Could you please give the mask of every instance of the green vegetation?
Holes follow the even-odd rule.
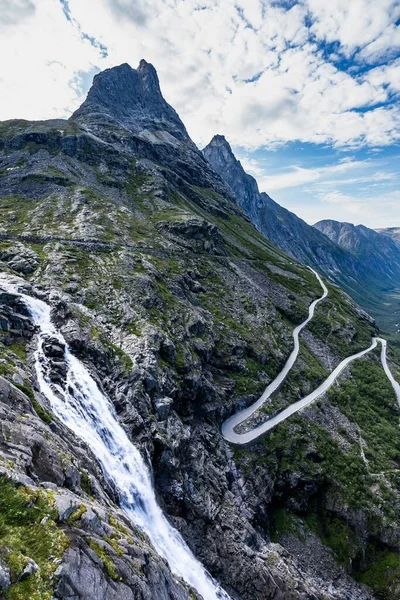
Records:
[[[328,297],[322,302],[317,305],[313,319],[308,325],[308,330],[321,340],[329,345],[335,354],[342,358],[368,347],[371,343],[372,336],[376,335],[376,328],[361,314],[356,314],[354,304],[342,293],[340,289],[333,285],[327,284],[329,291]],[[351,352],[349,352],[349,340],[351,340]]]
[[[328,374],[318,361],[303,343],[300,347],[299,355],[295,364],[278,391],[273,394],[270,400],[261,407],[260,411],[271,416],[282,410],[294,402],[307,395],[312,390],[317,388],[326,378]]]
[[[307,534],[307,529],[313,532],[319,537],[323,544],[329,547],[338,564],[347,569],[360,550],[360,543],[355,532],[349,526],[346,522],[328,512],[321,513],[317,512],[311,512],[300,517],[289,511],[284,508],[274,507],[270,514],[270,528],[272,540],[276,542],[280,542],[283,536],[290,534],[294,535],[304,542]]]
[[[72,525],[79,520],[86,511],[87,513],[87,508],[85,504],[80,504],[78,508],[71,514],[67,520],[68,525]]]
[[[90,497],[92,497],[92,484],[91,479],[87,471],[80,471],[80,477],[81,475],[80,483],[81,489]]]
[[[50,600],[52,596],[52,577],[58,565],[56,559],[61,558],[69,543],[65,533],[56,526],[56,512],[52,506],[51,493],[44,490],[36,490],[26,487],[18,487],[12,482],[0,476],[0,524],[1,554],[10,569],[12,585],[4,596],[7,600]],[[28,559],[32,559],[38,566],[40,570],[19,582],[17,580],[28,563]]]
[[[122,524],[120,520],[116,519],[113,515],[109,515],[109,524],[115,529],[129,541],[129,543],[133,543],[133,539],[128,529],[123,525]],[[140,534],[139,538],[140,537],[143,538],[142,534]],[[140,533],[140,529],[139,532]]]
[[[127,325],[127,327],[128,331],[133,334],[137,336],[141,336],[142,335],[141,330],[138,326],[136,322],[132,322]]]
[[[323,514],[311,513],[305,517],[305,521],[311,531],[317,534],[323,544],[330,548],[337,562],[344,567],[347,568],[357,555],[360,550],[360,543],[355,532],[350,528],[348,524],[341,519],[327,512]]]
[[[103,564],[104,569],[106,573],[112,580],[116,581],[120,580],[116,567],[109,553],[105,547],[91,538],[87,538],[87,542],[89,546],[96,554]]]
[[[352,378],[342,382],[338,388],[332,388],[328,393],[328,400],[335,405],[353,422],[357,423],[360,428],[362,438],[366,441],[365,455],[369,465],[369,470],[374,473],[393,469],[400,468],[399,421],[400,413],[392,387],[381,366],[378,356],[376,360],[367,359],[356,361],[351,368]]]
[[[369,567],[358,569],[354,574],[356,580],[371,587],[378,597],[387,600],[398,600],[398,592],[400,581],[400,562],[398,553],[392,551],[385,547],[381,547],[375,543],[370,543],[367,548],[366,554],[363,563]]]
[[[188,366],[186,358],[186,354],[182,345],[177,344],[176,347],[176,356],[175,365],[178,371],[178,372],[186,369],[187,365]]]
[[[8,350],[9,350],[15,354],[21,361],[26,362],[26,342],[22,340],[14,339],[12,339],[11,344],[10,342],[7,346]]]
[[[3,339],[6,343],[0,342],[0,357],[7,362],[0,363],[0,375],[5,376],[11,380],[20,361],[24,363],[26,362],[26,341],[10,336],[3,335]],[[40,418],[48,425],[52,420],[52,417],[40,404],[35,397],[33,389],[30,383],[26,381],[22,384],[12,382],[14,386],[20,390],[29,398],[34,409]]]
[[[45,410],[40,403],[36,399],[32,387],[28,384],[16,384],[15,382],[16,387],[28,396],[35,411],[39,417],[43,422],[47,424],[51,423],[53,419],[52,415]]]
[[[335,432],[335,439],[320,421],[295,415],[280,425],[267,436],[254,443],[250,449],[233,447],[235,459],[246,476],[258,470],[267,473],[276,482],[270,517],[270,535],[275,542],[288,533],[301,538],[304,527],[299,527],[299,518],[328,546],[339,564],[351,569],[357,580],[372,587],[377,596],[385,600],[395,600],[400,580],[400,562],[397,554],[388,547],[369,540],[365,552],[364,544],[350,524],[325,506],[325,494],[335,498],[334,504],[362,512],[369,521],[369,531],[379,533],[385,525],[395,522],[398,517],[396,510],[400,480],[399,411],[393,391],[376,355],[355,362],[351,368],[351,375],[330,390],[320,404],[337,406],[349,420],[348,425],[331,422],[333,409],[329,409],[326,417]],[[297,499],[305,508],[296,515],[284,506],[287,498]],[[308,481],[317,489],[310,498],[304,497]],[[293,473],[300,474],[300,482],[288,492]],[[360,451],[360,435],[365,444],[366,463]]]
[[[45,184],[50,182],[65,187],[69,187],[74,185],[73,181],[66,177],[64,173],[55,168],[50,166],[47,170],[39,172],[30,173],[26,176],[26,180],[31,181],[29,182],[40,184],[38,185]]]
[[[299,527],[299,520],[297,516],[281,507],[273,507],[269,514],[270,524],[269,522],[270,528],[271,540],[274,542],[279,542],[282,535],[289,534],[293,534],[300,538]]]
[[[109,343],[109,346],[112,350],[113,354],[117,357],[118,357],[119,361],[125,372],[126,373],[130,371],[132,369],[133,365],[132,359],[119,347],[113,343]]]
[[[127,194],[133,199],[141,206],[144,196],[141,189],[144,184],[149,181],[149,177],[144,173],[140,171],[135,170],[129,177],[126,182],[125,187]]]
[[[314,479],[320,482],[322,476],[326,483],[339,488],[345,502],[354,507],[369,507],[373,501],[373,496],[368,487],[366,480],[368,472],[360,455],[358,443],[354,443],[345,454],[338,443],[326,431],[323,427],[303,420],[300,416],[296,415],[275,429],[265,438],[259,441],[260,451],[256,453],[258,464],[265,466],[266,470],[284,479],[293,472],[302,473],[302,477]],[[250,462],[246,468],[254,468]]]
[[[43,134],[41,133],[51,134],[51,140],[54,137],[60,137],[62,134],[67,135],[75,135],[81,131],[78,125],[71,121],[59,121],[56,126],[49,121],[39,121],[33,122],[22,119],[12,119],[0,123],[0,136],[3,138],[11,138],[27,132],[30,134]]]

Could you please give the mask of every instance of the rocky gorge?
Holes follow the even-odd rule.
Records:
[[[42,394],[34,366],[39,334],[28,308],[8,286],[51,305],[52,322],[115,409],[119,423],[150,468],[157,499],[166,517],[201,563],[234,600],[289,599],[396,599],[400,592],[399,541],[399,407],[375,352],[348,369],[325,397],[247,447],[238,448],[222,439],[221,424],[230,414],[251,404],[280,370],[292,348],[292,328],[301,322],[321,290],[311,272],[259,233],[237,203],[233,192],[193,143],[175,111],[163,99],[154,67],[143,60],[136,70],[125,64],[97,75],[85,103],[69,120],[0,122],[0,331],[0,475],[0,593],[6,599],[183,599],[200,597],[158,554],[145,531],[128,519],[96,456],[87,445],[52,412],[48,399]],[[368,346],[377,329],[375,321],[335,285],[326,281],[330,295],[318,306],[314,319],[301,334],[299,362],[265,408],[269,415],[315,388],[344,357]],[[42,349],[51,364],[51,384],[65,384],[65,347],[50,338]],[[399,358],[389,351],[392,371],[399,374]]]

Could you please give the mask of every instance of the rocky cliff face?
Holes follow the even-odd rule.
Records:
[[[397,288],[399,279],[398,268],[399,263],[398,252],[390,242],[379,241],[379,237],[376,233],[361,226],[357,229],[346,223],[356,235],[358,242],[367,243],[369,251],[358,251],[355,238],[350,242],[349,232],[341,237],[330,225],[333,221],[323,221],[312,227],[294,214],[278,204],[265,193],[260,193],[256,180],[245,172],[241,164],[235,157],[224,136],[216,135],[203,150],[204,156],[232,190],[239,204],[259,230],[281,250],[305,264],[315,267],[340,286],[367,310],[373,314],[385,330],[393,331],[393,325],[398,319],[398,308],[396,302],[388,291],[388,286]],[[376,262],[373,257],[377,250],[380,257]]]
[[[155,161],[162,166],[165,177],[175,184],[177,177],[186,180],[195,179],[199,184],[221,191],[225,197],[229,197],[229,192],[215,172],[209,168],[201,153],[189,137],[183,124],[176,112],[165,100],[162,96],[156,71],[152,65],[142,60],[136,70],[125,64],[107,70],[95,76],[92,86],[84,103],[70,118],[70,124],[76,123],[88,133],[99,137],[99,141],[113,144],[114,148],[126,153]]]
[[[10,121],[0,124],[0,266],[3,280],[13,282],[51,304],[53,321],[113,403],[120,421],[153,470],[155,488],[163,510],[197,556],[235,600],[327,600],[397,598],[399,593],[398,545],[398,405],[374,354],[342,376],[338,389],[247,448],[238,449],[222,439],[219,426],[230,413],[253,402],[279,370],[292,348],[291,329],[305,317],[310,302],[321,293],[314,275],[273,245],[251,225],[226,185],[188,138],[178,117],[162,99],[153,69],[144,64],[136,71],[124,65],[99,75],[85,105],[68,121]],[[48,402],[41,394],[32,364],[37,338],[30,316],[15,296],[3,292],[0,297],[0,473],[0,585],[5,599],[175,599],[196,598],[196,593],[178,580],[152,547],[145,533],[127,520],[91,451],[50,412]],[[345,356],[368,346],[376,329],[372,319],[335,286],[329,285],[329,295],[302,336],[299,362],[259,419],[309,392]],[[50,341],[47,351],[54,365],[54,379],[63,375],[62,350]],[[147,92],[156,85],[154,119]],[[120,109],[120,90],[129,109]]]

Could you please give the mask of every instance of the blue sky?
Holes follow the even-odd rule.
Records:
[[[215,133],[224,134],[247,170],[257,177],[261,189],[311,223],[324,218],[343,220],[379,227],[400,225],[400,191],[398,178],[400,147],[400,0],[178,0],[0,0],[0,53],[8,58],[0,66],[0,119],[17,118],[40,119],[68,116],[83,101],[94,73],[125,61],[135,67],[143,57],[156,66],[165,98],[176,108],[196,143],[203,147]]]
[[[270,151],[261,149],[250,152],[240,147],[234,148],[235,154],[241,161],[245,169],[257,179],[261,191],[265,191],[275,200],[311,224],[326,218],[359,224],[362,223],[374,228],[392,226],[400,223],[400,183],[399,178],[400,148],[397,144],[371,149],[367,147],[349,151],[342,148],[336,149],[326,145],[306,144],[294,142]]]

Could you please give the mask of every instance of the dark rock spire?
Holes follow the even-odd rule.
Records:
[[[71,116],[71,120],[76,121],[87,128],[96,130],[104,126],[113,126],[137,133],[147,130],[151,132],[158,131],[167,132],[183,142],[189,140],[185,127],[176,112],[165,100],[162,95],[156,70],[151,64],[142,59],[137,69],[133,69],[126,63],[106,70],[96,75],[85,101],[77,111]]]

